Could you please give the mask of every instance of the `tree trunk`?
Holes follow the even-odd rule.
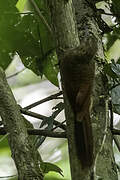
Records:
[[[30,136],[30,139],[27,133],[26,123],[23,116],[21,114],[19,106],[18,106],[8,85],[6,80],[4,71],[0,68],[0,115],[2,119],[5,129],[8,134],[8,141],[11,149],[12,157],[13,158],[16,165],[16,167],[18,171],[18,179],[21,180],[43,180],[43,176],[42,172],[40,168],[40,161],[38,152],[34,149],[31,138]]]
[[[53,28],[54,33],[56,38],[57,52],[60,67],[65,105],[65,112],[67,123],[67,131],[69,154],[70,159],[71,175],[73,180],[93,180],[98,178],[108,180],[117,180],[117,172],[113,154],[112,145],[112,135],[110,131],[109,125],[108,106],[108,100],[107,81],[105,76],[102,72],[104,57],[101,38],[100,31],[96,22],[94,18],[95,15],[93,11],[85,0],[66,0],[48,0],[48,5],[50,9]],[[94,144],[94,150],[93,161],[84,164],[84,161],[90,159],[85,156],[84,160],[78,156],[81,147],[77,148],[77,143],[75,143],[83,140],[80,135],[78,138],[76,135],[76,130],[78,127],[77,122],[79,122],[74,119],[79,116],[84,117],[85,112],[87,115],[87,121],[86,125],[88,130],[92,123],[92,129]],[[90,96],[92,93],[92,104],[90,120],[89,121],[89,116]],[[91,132],[85,131],[81,134],[88,133],[85,139],[92,137]],[[80,144],[88,151],[86,147],[90,148],[92,141],[84,145]],[[85,89],[82,91],[84,98],[78,92],[79,86]],[[94,86],[92,89],[91,87],[93,83],[93,74],[94,76]],[[78,107],[75,107],[77,97],[79,102],[77,103]],[[79,114],[79,107],[81,108],[80,116]],[[94,73],[94,63],[95,65],[95,76]],[[96,52],[97,50],[97,55],[94,59]],[[90,152],[91,153],[92,149],[92,147]],[[83,78],[81,78],[81,74]],[[79,96],[75,94],[79,94]],[[81,70],[84,69],[85,71]]]

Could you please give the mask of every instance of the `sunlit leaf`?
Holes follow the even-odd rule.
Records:
[[[41,162],[41,165],[40,166],[44,174],[45,172],[45,174],[51,171],[57,172],[58,173],[62,176],[63,176],[63,172],[61,168],[60,169],[57,165],[47,162]]]
[[[107,51],[112,47],[110,46],[114,46],[113,45],[118,38],[118,34],[117,34],[113,31],[112,35],[111,33],[110,33],[105,36],[107,36],[107,40],[108,40],[105,46],[106,46]]]
[[[17,4],[16,5],[16,6],[19,10],[21,13],[24,9],[24,6],[27,0],[18,0]]]

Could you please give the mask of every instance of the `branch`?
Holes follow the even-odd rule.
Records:
[[[28,134],[31,135],[39,135],[47,137],[62,138],[66,138],[66,133],[64,132],[52,132],[47,130],[33,129],[27,129]],[[0,128],[0,135],[5,135],[7,133],[5,129],[6,128]]]
[[[8,139],[8,140],[12,154],[12,158],[14,159],[16,167],[18,171],[18,175],[19,175],[18,179],[28,179],[28,173],[31,178],[31,179],[35,179],[39,177],[40,180],[43,180],[43,175],[40,167],[39,166],[39,161],[37,155],[38,155],[38,151],[33,150],[34,146],[33,148],[32,142],[28,135],[23,116],[22,116],[19,108],[11,90],[7,82],[4,71],[0,67],[0,115],[1,117],[7,133],[9,134]],[[24,168],[23,165],[23,161],[24,163]]]
[[[108,104],[109,104],[110,116],[110,129],[113,130],[113,107],[111,98],[110,97]]]
[[[25,109],[20,107],[20,110],[22,114],[30,116],[44,121],[44,120],[48,118],[48,119],[50,118],[40,114],[38,114],[34,112],[28,111]],[[59,122],[55,120],[54,119],[54,123],[53,121],[54,125],[58,125],[56,126],[60,125],[58,126],[64,130],[66,130],[66,125],[62,124]]]
[[[66,120],[62,121],[64,122],[61,122],[60,126],[59,124],[52,129],[52,131],[53,131],[58,128],[66,122]]]
[[[119,18],[120,16],[120,14],[114,13],[113,14],[109,13],[108,13],[103,10],[102,12],[101,10],[101,14],[111,16],[115,16]]]
[[[25,70],[27,68],[24,68],[18,72],[15,73],[5,78],[9,79],[15,76],[16,76]]]
[[[28,134],[35,135],[40,135],[48,137],[61,138],[66,138],[66,133],[64,132],[53,132],[45,130],[33,129],[28,129]]]
[[[111,131],[113,135],[120,135],[120,130],[118,129],[114,129]]]
[[[54,99],[58,99],[58,96],[62,95],[62,91],[60,91],[60,92],[49,96],[41,100],[29,105],[23,108],[27,110],[32,108],[43,103]]]
[[[0,15],[27,15],[31,14],[29,15],[34,14],[34,12],[30,11],[26,12],[17,12],[11,13],[13,12],[8,12],[0,13]]]
[[[1,179],[6,178],[4,179],[8,178],[7,179],[10,178],[10,179],[13,178],[17,177],[17,175],[13,175],[9,176],[0,176],[0,178],[3,178]]]
[[[50,33],[52,34],[52,32],[51,28],[46,20],[42,14],[41,14],[40,10],[34,0],[29,0],[32,5],[34,8],[36,12],[44,24],[47,28]]]

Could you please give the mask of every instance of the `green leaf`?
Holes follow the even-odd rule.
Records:
[[[118,114],[120,115],[120,86],[115,87],[113,90],[112,88],[111,94],[113,107],[113,111]]]
[[[118,78],[118,77],[115,72],[113,72],[111,65],[113,63],[108,63],[110,64],[105,64],[104,67],[104,72],[109,76],[114,79]]]
[[[41,76],[41,78],[43,74],[42,70],[43,69],[38,67],[40,66],[38,57],[34,58],[33,56],[33,58],[29,56],[30,57],[26,57],[22,58],[21,56],[21,59],[25,67],[29,68],[31,70],[36,74]]]
[[[52,52],[54,53],[48,56],[47,57],[44,61],[43,66],[43,72],[47,79],[51,82],[56,86],[60,86],[58,84],[58,78],[57,78],[59,70],[58,72],[58,68],[57,66],[58,62],[57,57],[55,53],[56,52]]]
[[[120,115],[120,104],[113,104],[113,112],[116,113]]]
[[[119,34],[116,34],[115,29],[119,29],[117,28],[114,29],[112,35],[111,33],[107,34],[106,33],[107,38],[107,42],[105,46],[106,46],[107,51],[110,49],[118,38],[119,36]]]
[[[112,63],[111,66],[112,71],[119,77],[120,77],[120,64],[116,64]]]
[[[117,64],[120,64],[120,56],[117,61]]]
[[[4,69],[6,69],[11,62],[12,61],[14,52],[13,43],[11,42],[12,38],[13,37],[15,36],[15,32],[14,29],[15,25],[19,22],[20,18],[20,16],[15,14],[19,12],[18,11],[16,7],[15,7],[17,0],[5,0],[7,1],[1,0],[0,3],[0,66]]]
[[[22,16],[18,13],[18,9],[16,7],[17,0],[9,1],[11,0],[4,0],[6,1],[1,0],[0,3],[0,14],[1,12],[0,21],[0,66],[1,66],[5,69],[6,69],[12,60],[15,53],[17,53],[20,57],[24,65],[38,75],[42,75],[44,74],[47,78],[49,80],[55,85],[58,86],[57,73],[58,75],[58,69],[56,66],[57,62],[57,58],[54,52],[54,54],[53,55],[53,51],[55,48],[54,36],[49,32],[46,25],[40,18],[36,11],[35,10],[34,14],[30,14]],[[40,11],[46,20],[49,25],[51,20],[50,21],[49,11],[47,8],[46,2],[42,0],[39,4],[36,0],[36,2],[38,6],[40,9]]]
[[[62,169],[57,166],[57,165],[47,162],[41,162],[40,166],[44,174],[45,172],[45,174],[51,171],[57,172],[58,173],[62,176],[63,176],[62,172],[63,173]]]
[[[5,12],[7,9],[8,13],[10,11],[12,11],[13,7],[15,7],[16,4],[18,0],[11,0],[13,1],[9,0],[5,0],[7,1],[1,0],[0,1],[0,12],[3,11]],[[12,8],[12,9],[11,10],[11,8]]]
[[[118,14],[120,11],[120,1],[118,0],[112,0],[112,3],[113,7],[112,5],[113,10],[112,8],[113,12],[113,13]]]
[[[16,6],[19,10],[21,13],[24,9],[24,7],[27,0],[18,0],[17,4],[16,5]]]
[[[6,49],[7,50],[3,49],[0,48],[0,52],[1,50],[0,55],[0,65],[4,70],[8,67],[11,62],[13,58],[12,57],[11,52]]]
[[[120,21],[120,17],[116,15],[120,15],[119,14],[120,10],[120,1],[118,0],[112,0],[111,3],[110,10],[113,14],[115,16],[117,16],[116,17],[115,21],[119,23]]]

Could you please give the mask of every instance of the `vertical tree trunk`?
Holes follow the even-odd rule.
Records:
[[[117,180],[117,175],[116,168],[113,155],[112,146],[112,136],[109,127],[108,102],[107,81],[105,81],[105,77],[102,72],[102,63],[104,59],[102,44],[100,33],[98,26],[94,18],[94,13],[85,0],[73,0],[73,4],[71,0],[48,0],[48,5],[50,9],[53,28],[55,34],[57,47],[57,53],[60,64],[63,63],[60,67],[61,74],[63,87],[67,81],[65,76],[66,74],[66,69],[62,69],[71,63],[71,56],[73,61],[73,53],[77,58],[79,53],[80,58],[84,53],[84,61],[80,60],[81,65],[85,64],[90,63],[93,58],[97,48],[98,48],[97,57],[92,60],[92,67],[94,63],[96,64],[95,73],[95,78],[92,98],[93,104],[91,111],[91,119],[93,132],[94,146],[94,160],[92,166],[88,166],[87,168],[82,168],[80,159],[79,161],[76,145],[76,141],[78,142],[80,138],[76,140],[75,131],[75,119],[74,112],[67,95],[65,87],[63,89],[65,105],[65,112],[67,123],[67,131],[69,151],[71,174],[73,180],[83,180],[97,179],[97,177],[107,180]],[[72,87],[74,92],[74,84],[69,86],[70,82],[68,82],[68,94]],[[89,69],[88,67],[84,76],[89,77]],[[67,74],[72,75],[73,71],[72,70]],[[80,54],[84,48],[83,54]],[[64,67],[64,61],[66,61],[65,65]],[[70,95],[74,97],[74,94]]]
[[[43,180],[43,175],[40,166],[39,156],[38,151],[35,150],[33,144],[32,143],[31,137],[29,137],[27,133],[27,129],[25,123],[24,118],[21,114],[20,109],[15,100],[11,90],[7,83],[7,80],[6,80],[4,71],[0,68],[0,115],[4,124],[5,129],[8,134],[8,140],[11,150],[12,157],[14,160],[16,167],[18,171],[18,179],[21,180]]]

